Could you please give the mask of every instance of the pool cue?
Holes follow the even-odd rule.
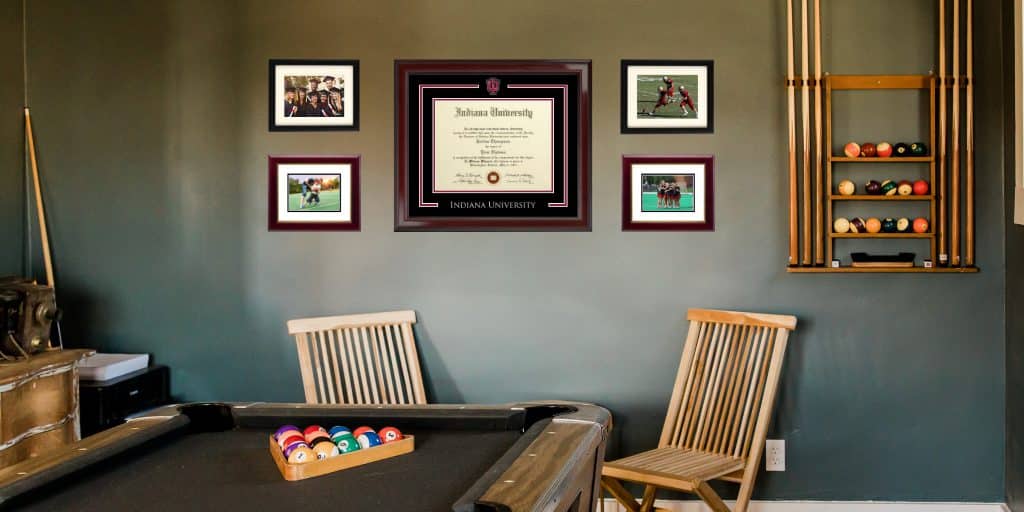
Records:
[[[796,122],[795,113],[795,87],[794,64],[793,15],[793,0],[787,0],[787,59],[788,63],[787,80],[788,113],[789,173],[790,178],[789,189],[789,229],[790,233],[788,265],[797,265],[798,256],[797,179],[796,144],[795,126]]]
[[[966,114],[965,135],[966,167],[965,210],[966,218],[964,264],[969,267],[974,265],[974,143],[973,76],[973,0],[967,0],[966,27],[966,81],[965,88]]]
[[[811,213],[811,173],[810,150],[810,117],[809,86],[809,55],[808,32],[808,0],[802,0],[802,75],[801,95],[802,107],[802,116],[803,186],[803,253],[802,264],[806,266],[812,264]]]
[[[959,145],[960,133],[960,96],[959,92],[961,84],[960,75],[960,22],[959,18],[960,0],[953,0],[953,35],[952,39],[953,49],[953,82],[952,86],[951,153],[950,180],[950,266],[960,266],[960,261],[960,149]]]
[[[824,236],[822,202],[824,190],[822,167],[823,158],[822,123],[822,90],[821,81],[822,77],[821,62],[821,7],[820,0],[815,0],[815,18],[814,22],[815,38],[815,64],[814,83],[815,117],[815,185],[814,193],[815,201],[815,264],[824,265]]]
[[[44,207],[41,192],[41,188],[35,149],[33,132],[29,107],[24,107],[25,127],[25,131],[28,147],[32,174],[37,216],[40,232],[40,238],[43,254],[48,287],[55,288],[55,283]]]
[[[939,264],[948,264],[948,255],[946,247],[947,215],[947,154],[947,90],[946,37],[946,0],[939,0],[939,75],[940,79],[939,120],[939,135],[938,154],[932,153],[939,158],[939,178],[937,184],[932,184],[934,193],[939,203],[938,236],[938,244]]]

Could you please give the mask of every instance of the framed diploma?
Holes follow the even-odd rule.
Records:
[[[712,156],[654,156],[626,155],[622,157],[623,183],[622,230],[714,231],[714,187],[713,170],[714,160]]]
[[[315,231],[360,231],[359,178],[360,156],[275,156],[268,156],[269,170],[268,203],[268,230]]]
[[[437,230],[466,231],[590,230],[590,61],[396,61],[396,178],[395,231]]]

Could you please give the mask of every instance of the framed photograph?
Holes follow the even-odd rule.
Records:
[[[269,64],[269,131],[280,131],[359,130],[359,62],[355,60],[271,60]]]
[[[714,160],[712,156],[664,156],[626,155],[622,157],[623,167],[623,197],[622,230],[714,231]]]
[[[268,223],[269,230],[293,230],[360,231],[359,177],[360,156],[269,156]]]
[[[439,230],[444,231],[493,231],[590,230],[590,61],[396,61],[396,178],[395,231]]]
[[[621,133],[714,133],[714,66],[712,60],[622,60],[621,65]]]

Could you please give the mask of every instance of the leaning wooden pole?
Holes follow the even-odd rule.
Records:
[[[974,231],[974,144],[973,73],[973,0],[967,0],[966,27],[966,70],[965,87],[966,91],[965,158],[966,171],[965,182],[965,214],[966,218],[964,264],[969,267],[974,265],[975,248]]]
[[[794,73],[793,5],[793,0],[787,0],[787,60],[788,64],[787,73],[788,118],[789,122],[788,130],[789,155],[789,230],[790,231],[788,265],[794,265],[798,264],[798,241],[799,237],[797,204],[798,184],[796,153],[795,85],[796,79]]]
[[[821,82],[822,78],[821,47],[821,0],[815,0],[814,40],[815,68],[814,74],[815,130],[815,184],[814,188],[815,210],[814,236],[815,242],[815,265],[824,265],[824,244],[823,207],[822,203],[824,191],[822,164],[823,164],[822,115],[822,87]]]
[[[939,204],[938,223],[933,219],[933,225],[938,225],[938,245],[939,263],[943,265],[948,264],[947,239],[947,203],[948,199],[947,166],[947,91],[948,81],[946,55],[946,0],[939,0],[939,77],[940,81],[939,100],[939,141],[937,151],[933,150],[933,157],[938,158],[939,170],[939,176],[938,183],[932,183],[933,191]]]
[[[30,111],[29,107],[25,106],[24,111],[26,140],[27,138],[30,163],[32,174],[37,216],[40,233],[40,240],[43,253],[45,270],[47,279],[47,285],[55,288],[55,283],[45,214],[41,190],[40,179],[38,169]]]
[[[806,266],[810,265],[812,261],[811,212],[811,200],[810,123],[809,78],[808,10],[808,0],[802,0],[802,9],[801,13],[802,25],[802,71],[801,76],[802,80],[801,91],[802,115],[802,145],[803,157],[802,161],[803,199],[803,251],[802,264]]]
[[[960,21],[959,17],[960,5],[960,0],[953,0],[952,61],[953,72],[952,95],[950,186],[950,265],[955,266],[960,266],[960,148],[959,144],[960,136],[960,89],[961,85],[960,72]]]

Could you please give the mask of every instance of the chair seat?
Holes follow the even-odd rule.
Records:
[[[731,473],[744,467],[744,460],[729,456],[675,447],[662,447],[606,463],[601,474],[614,478],[649,483],[655,478],[659,485],[686,491],[696,488],[700,483]]]

